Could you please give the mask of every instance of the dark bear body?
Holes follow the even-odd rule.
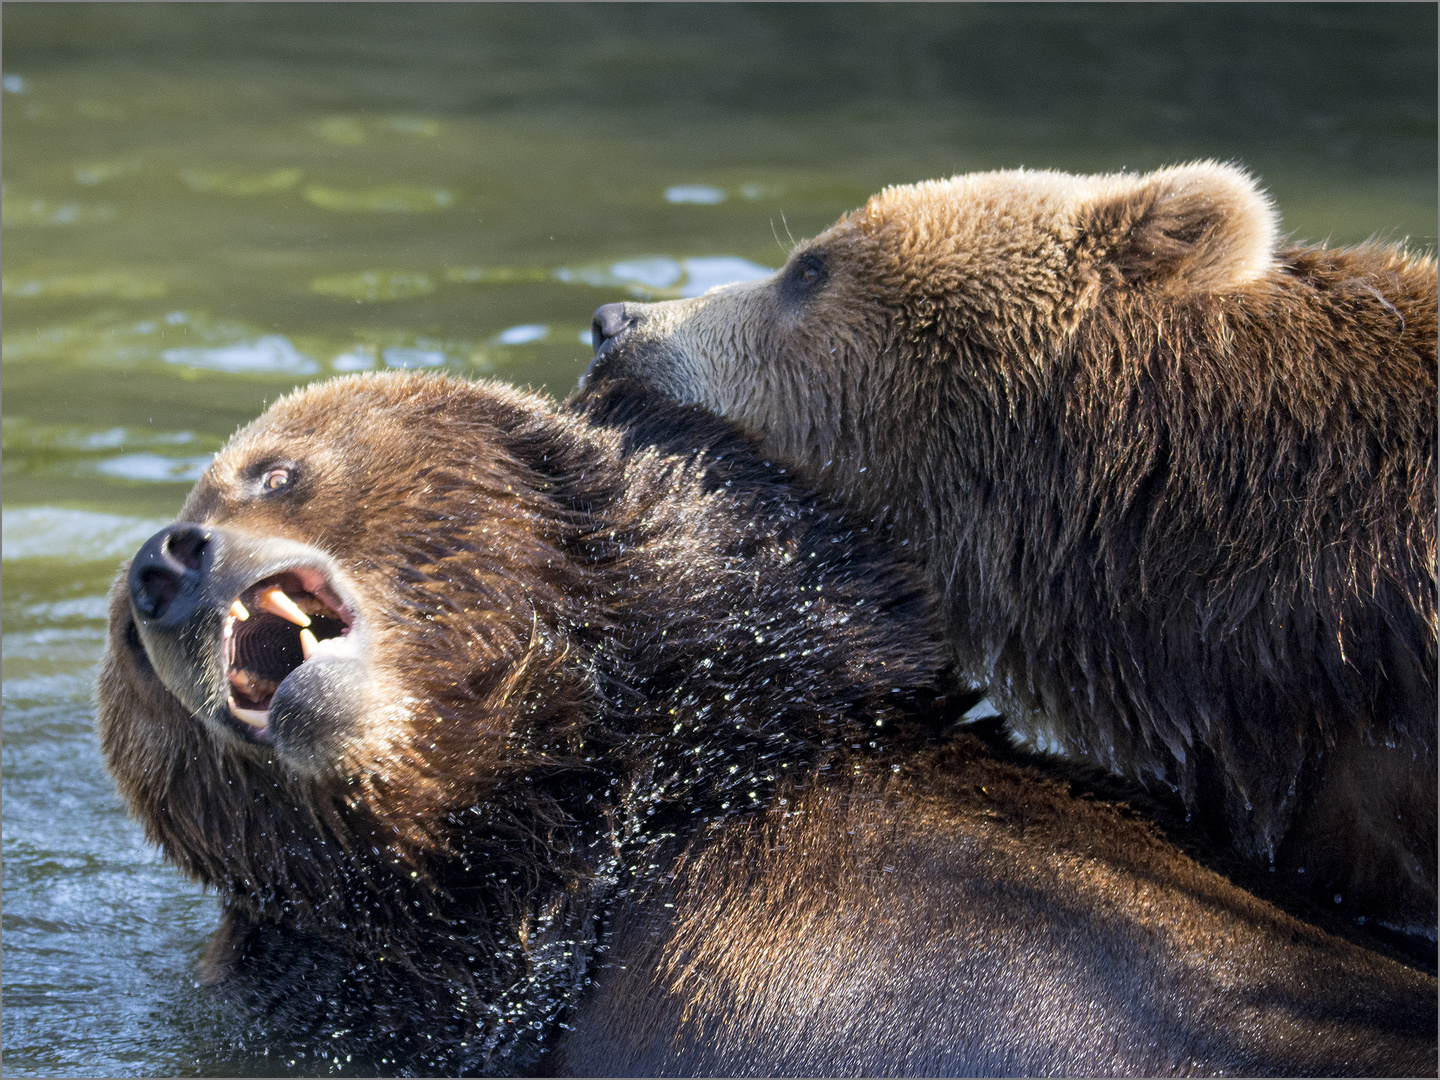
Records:
[[[946,604],[947,632],[960,662],[1029,747],[1091,761],[1177,797],[1223,841],[1353,918],[1376,920],[1436,940],[1436,262],[1377,244],[1353,250],[1279,246],[1273,210],[1247,177],[1230,167],[1196,164],[1137,177],[1003,171],[887,190],[794,253],[776,277],[673,303],[602,307],[590,383],[623,376],[729,416],[847,506],[889,526],[919,556]]]
[[[171,525],[142,547],[113,594],[111,643],[99,687],[101,741],[123,794],[168,858],[221,894],[227,914],[205,961],[206,978],[276,1029],[406,1072],[728,1073],[1105,1072],[1393,1073],[1435,1070],[1435,980],[1290,919],[1194,864],[1124,813],[985,755],[972,739],[934,744],[946,654],[918,579],[846,519],[797,489],[725,426],[697,411],[637,406],[619,387],[574,417],[500,387],[401,375],[345,379],[294,394],[231,440]]]

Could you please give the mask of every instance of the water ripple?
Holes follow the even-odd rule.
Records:
[[[655,299],[698,296],[717,286],[757,280],[772,275],[775,269],[762,266],[737,256],[721,255],[678,258],[659,256],[628,259],[609,264],[557,269],[552,276],[558,281],[604,288],[622,288],[643,299]]]
[[[281,335],[266,335],[254,341],[209,348],[176,348],[164,350],[161,357],[168,363],[240,374],[277,373],[300,375],[314,374],[320,370],[318,363],[298,351],[287,338]]]
[[[667,188],[664,193],[665,201],[675,204],[689,204],[712,205],[725,201],[728,197],[728,193],[721,189],[707,185],[693,184],[691,185],[677,185]]]
[[[42,506],[7,508],[0,520],[0,554],[5,561],[44,558],[61,558],[70,562],[107,561],[128,557],[147,539],[167,523],[167,519],[139,518],[81,510]]]
[[[134,453],[99,461],[94,466],[95,470],[105,475],[119,479],[147,483],[192,483],[198,480],[210,463],[211,455],[177,458],[148,453]]]

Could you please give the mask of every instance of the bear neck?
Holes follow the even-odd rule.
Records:
[[[901,425],[870,446],[854,441],[835,454],[837,466],[866,463],[836,478],[845,502],[878,515],[918,552],[940,594],[962,672],[990,691],[1015,728],[1033,747],[1084,756],[1188,800],[1209,789],[1239,847],[1262,859],[1273,856],[1329,742],[1356,738],[1371,714],[1415,753],[1432,757],[1435,680],[1435,264],[1380,248],[1339,251],[1305,248],[1280,252],[1283,275],[1234,295],[1168,298],[1128,290],[1106,295],[1072,333],[1035,352],[961,343],[951,354],[926,353],[898,333],[892,381],[876,392],[909,402],[896,411],[928,416],[942,400],[953,422],[944,428]],[[1239,713],[1271,716],[1288,760],[1236,741],[1216,718]],[[1275,670],[1248,670],[1233,641],[1247,637],[1268,642]],[[1349,319],[1386,343],[1382,355],[1356,356]],[[1302,345],[1277,341],[1274,325],[1297,311],[1321,313],[1289,331]],[[1346,295],[1344,316],[1333,314],[1335,282],[1359,278],[1369,284]],[[1402,521],[1399,535],[1380,535],[1374,522]],[[1325,522],[1304,516],[1318,501],[1331,509]],[[1272,778],[1306,776],[1299,791]],[[1396,418],[1423,417],[1419,432]],[[1069,716],[1062,737],[1050,717]]]

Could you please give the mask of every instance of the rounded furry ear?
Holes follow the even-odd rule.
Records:
[[[1272,204],[1250,176],[1234,165],[1201,162],[1164,169],[1142,176],[1124,174],[1100,178],[1088,198],[1083,200],[1077,218],[1080,248],[1088,248],[1098,267],[1108,267],[1128,285],[1150,284],[1166,289],[1218,289],[1240,284],[1263,275],[1273,264],[1277,238],[1278,219]]]

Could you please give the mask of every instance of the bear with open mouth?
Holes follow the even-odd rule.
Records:
[[[725,423],[696,409],[642,401],[618,382],[571,413],[502,386],[399,373],[350,377],[292,393],[232,439],[190,494],[177,520],[142,546],[116,584],[98,699],[102,746],[123,796],[170,861],[220,894],[225,914],[202,971],[266,1029],[318,1041],[388,1072],[642,1074],[1410,1073],[1435,1069],[1435,979],[1287,917],[1194,864],[1131,814],[987,755],[974,737],[939,735],[949,705],[944,644],[920,578],[852,520],[800,487]]]

